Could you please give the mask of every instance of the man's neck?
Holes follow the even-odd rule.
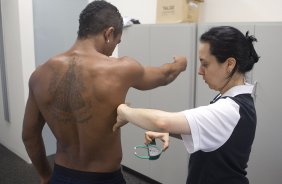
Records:
[[[80,52],[89,53],[98,52],[99,48],[96,43],[94,38],[88,38],[84,39],[77,39],[73,46],[72,46],[71,50],[76,50]]]

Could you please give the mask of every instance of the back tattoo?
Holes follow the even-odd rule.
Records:
[[[91,102],[87,101],[83,98],[82,93],[85,88],[84,83],[81,81],[79,72],[76,64],[77,60],[78,59],[74,58],[69,62],[69,66],[67,70],[59,81],[59,76],[58,72],[55,72],[49,90],[53,97],[52,112],[54,120],[55,119],[65,123],[84,123],[91,119],[92,114],[89,110],[91,107]]]

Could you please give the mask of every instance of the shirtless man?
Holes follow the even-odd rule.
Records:
[[[185,57],[176,57],[172,63],[165,64],[159,67],[144,67],[136,61],[128,57],[117,58],[109,57],[121,39],[123,24],[122,18],[116,7],[104,1],[93,1],[80,13],[78,37],[74,44],[69,50],[50,59],[34,71],[29,80],[29,95],[24,115],[22,138],[29,156],[39,175],[41,184],[49,183],[54,184],[69,181],[73,183],[89,183],[118,184],[125,183],[120,168],[122,153],[120,135],[119,131],[113,132],[112,128],[116,120],[116,109],[119,104],[124,103],[129,88],[133,87],[140,90],[149,90],[172,82],[180,73],[186,69],[187,62]],[[46,122],[57,140],[57,150],[55,156],[55,163],[53,172],[48,162],[41,132]]]

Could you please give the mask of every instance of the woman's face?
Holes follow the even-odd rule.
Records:
[[[227,75],[228,77],[227,68],[227,62],[223,63],[219,63],[216,58],[215,56],[211,55],[210,50],[210,44],[208,43],[201,43],[199,49],[199,57],[201,65],[200,66],[198,72],[199,75],[202,75],[204,81],[208,84],[209,88],[220,92],[227,82]]]

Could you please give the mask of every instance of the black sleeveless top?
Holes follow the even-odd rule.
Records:
[[[251,94],[240,94],[233,97],[228,97],[235,101],[239,106],[239,111],[240,117],[239,121],[235,127],[229,139],[220,147],[214,151],[208,152],[198,151],[190,155],[188,170],[187,184],[248,184],[249,182],[246,176],[247,172],[246,173],[247,164],[251,150],[252,144],[254,139],[256,127],[256,114],[254,102]],[[221,98],[227,98],[226,96],[224,97],[216,98],[210,103],[216,103],[217,100]]]

